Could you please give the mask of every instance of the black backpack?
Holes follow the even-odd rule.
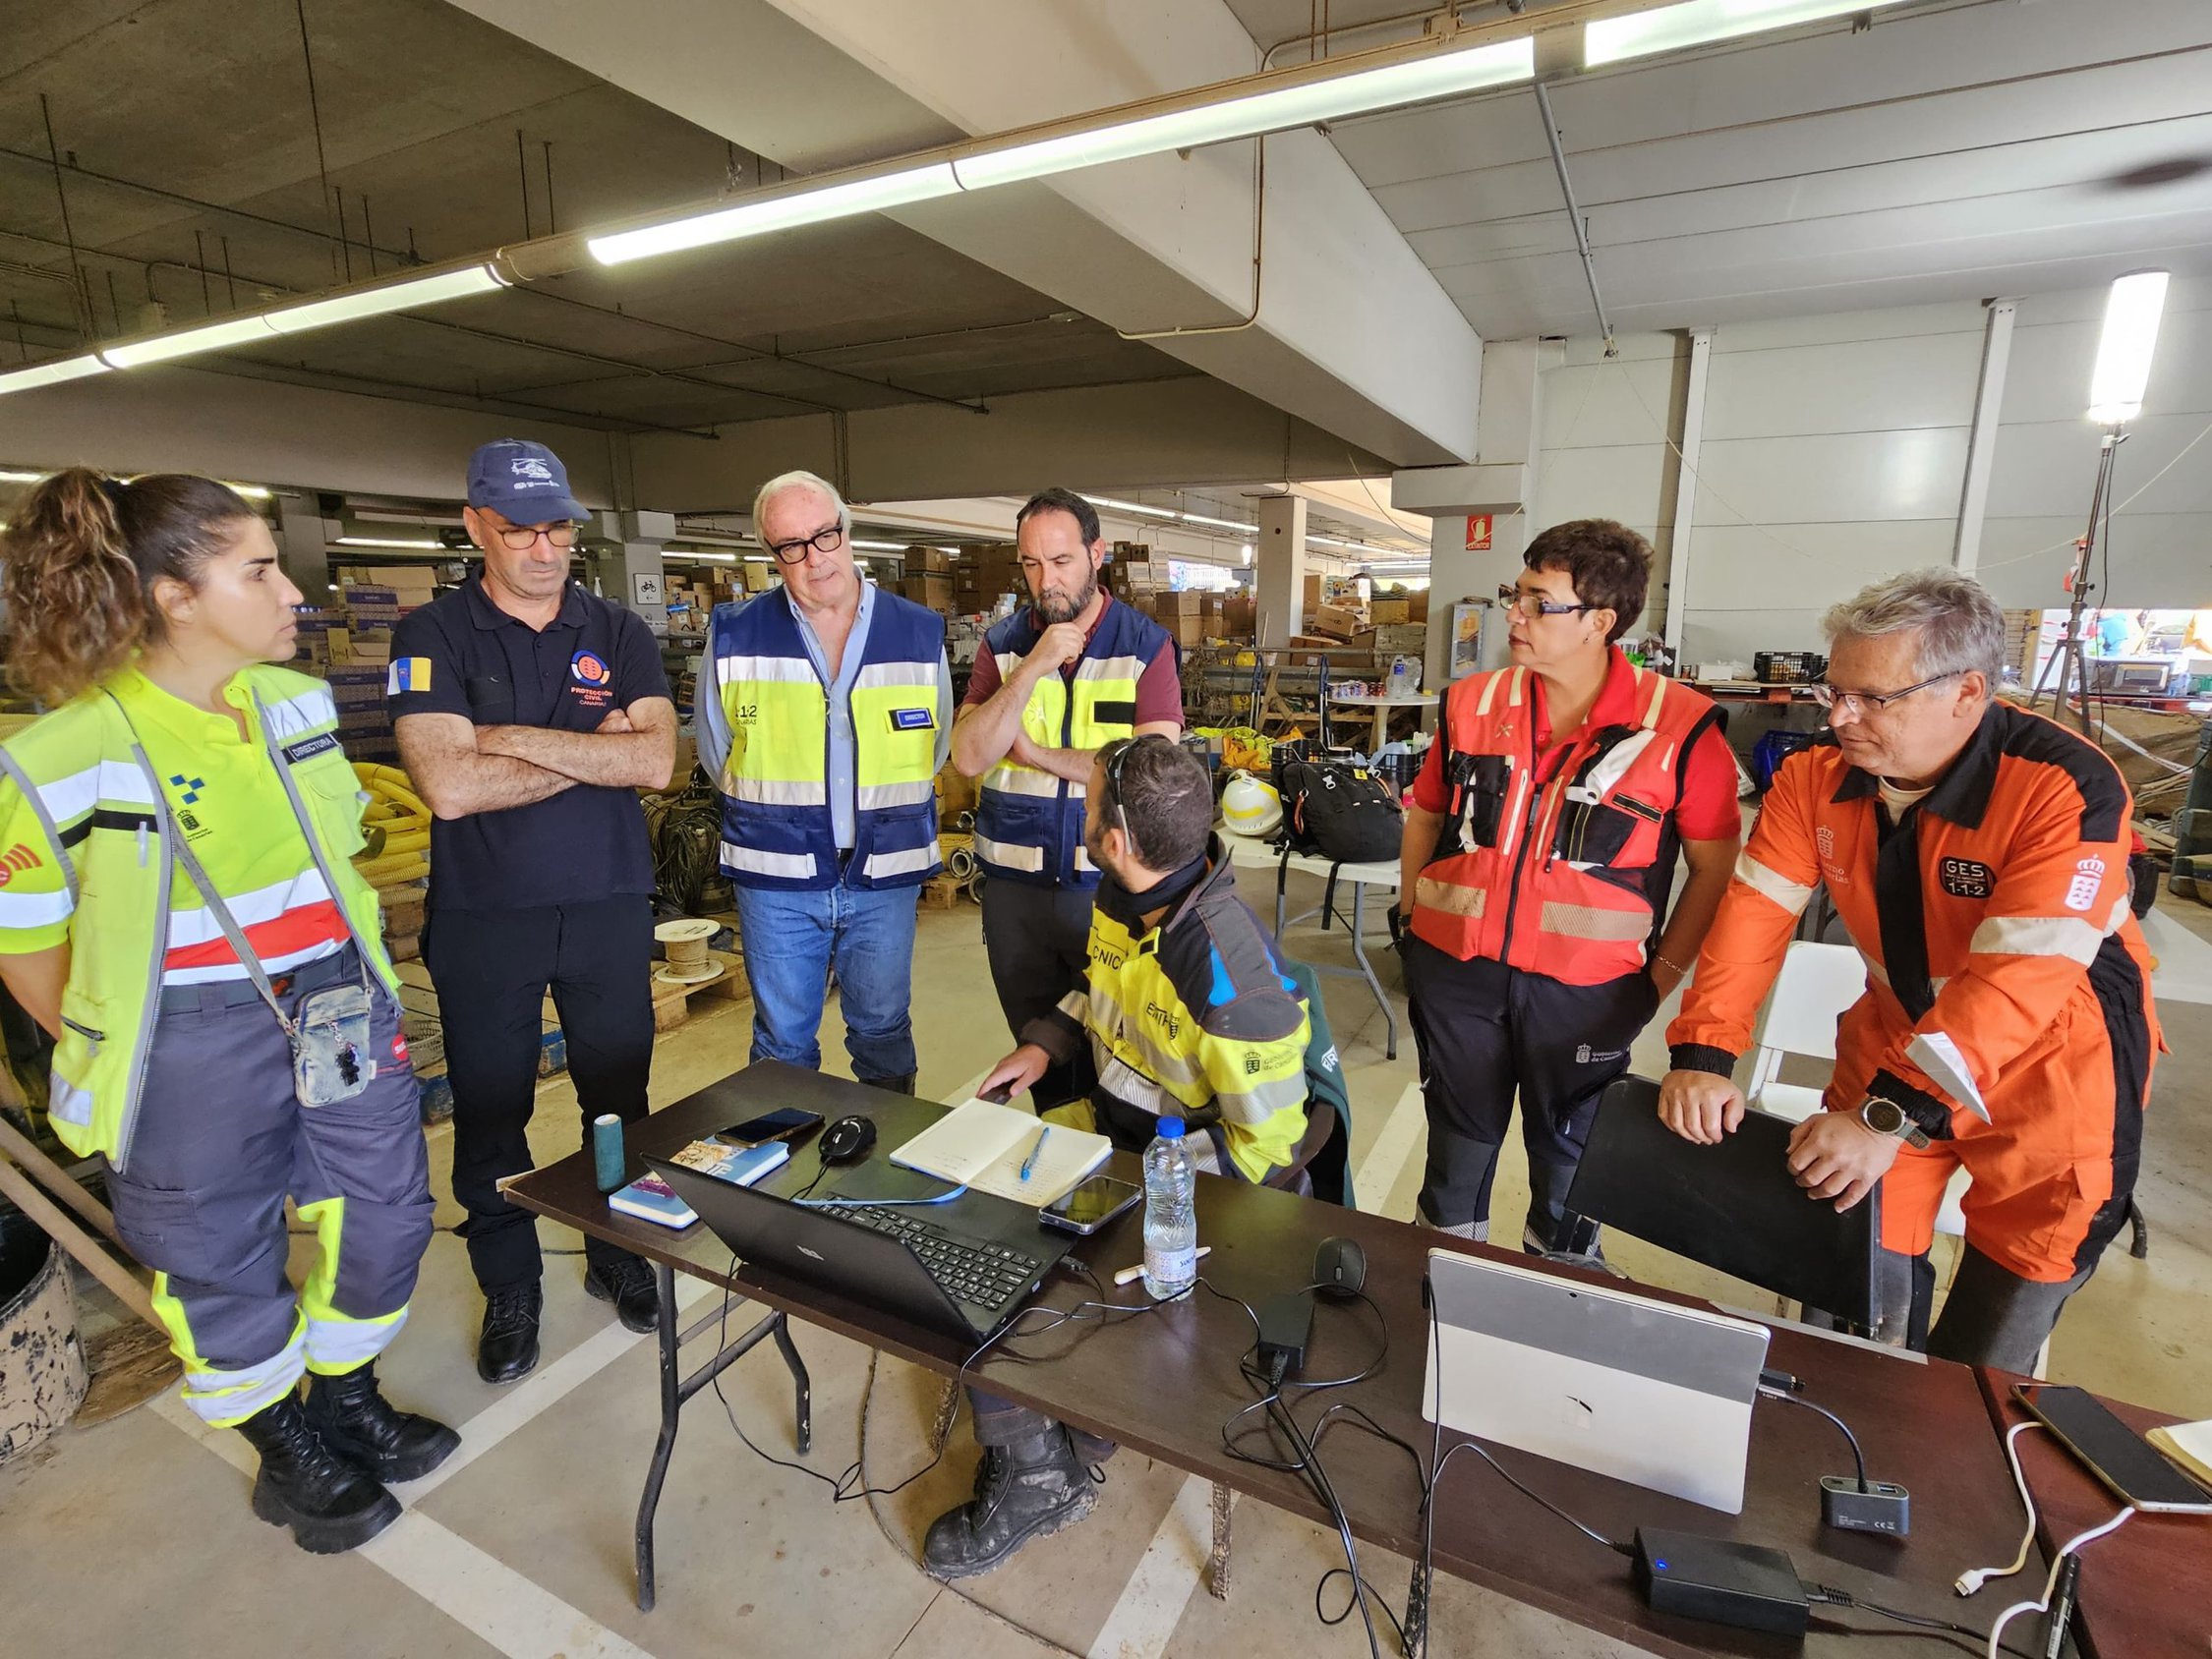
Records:
[[[1287,758],[1276,769],[1276,782],[1284,813],[1280,841],[1287,850],[1316,854],[1336,863],[1367,863],[1396,859],[1401,845],[1402,813],[1393,791],[1366,769],[1345,763]]]

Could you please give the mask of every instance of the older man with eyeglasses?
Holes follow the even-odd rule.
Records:
[[[2003,612],[1972,578],[1933,569],[1877,583],[1828,613],[1830,733],[1821,745],[1783,761],[1705,945],[1681,1013],[1668,1029],[1673,1064],[1660,1090],[1660,1117],[1687,1140],[1710,1145],[1740,1124],[1745,1103],[1729,1076],[1811,893],[1824,885],[1867,964],[1867,991],[1841,1017],[1826,1108],[1794,1130],[1787,1164],[1808,1198],[1847,1210],[1882,1186],[1882,1337],[1962,1362],[2029,1373],[2067,1297],[2085,1282],[2129,1209],[2153,1055],[2162,1047],[2149,989],[2150,956],[2130,907],[2128,790],[2111,760],[2080,734],[1993,697],[2005,649]],[[1931,1328],[1936,1274],[1928,1252],[1947,1184],[1962,1166],[1965,1248],[1947,1302]]]
[[[538,1362],[543,1262],[533,1220],[499,1191],[499,1179],[533,1167],[527,1136],[539,1071],[543,1000],[550,992],[558,1012],[581,1118],[644,1116],[654,1041],[650,994],[653,863],[637,789],[666,787],[672,770],[676,719],[656,642],[640,617],[571,581],[570,560],[582,517],[559,458],[542,444],[509,438],[481,446],[470,461],[465,525],[484,561],[461,589],[408,614],[396,628],[386,693],[402,757],[434,819],[425,960],[437,992],[454,1103],[453,1190],[468,1214],[460,1229],[487,1304],[478,1349],[479,1375],[492,1384],[518,1379]],[[659,1302],[653,1271],[636,1255],[587,1238],[585,1287],[637,1332],[654,1329]]]
[[[853,558],[848,508],[832,485],[810,473],[791,471],[763,484],[754,502],[754,529],[784,573],[782,587],[714,612],[696,707],[700,754],[723,797],[721,866],[734,887],[755,1009],[751,1057],[819,1067],[819,1030],[830,972],[838,976],[848,1056],[857,1080],[912,1094],[917,1066],[910,1016],[911,965],[919,886],[940,870],[934,780],[948,753],[953,695],[941,616],[868,583]]]

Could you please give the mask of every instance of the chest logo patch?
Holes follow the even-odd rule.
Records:
[[[571,658],[570,672],[573,680],[580,685],[594,689],[610,686],[611,679],[611,670],[604,658],[589,651],[579,651]]]
[[[2103,860],[2092,857],[2078,861],[2075,874],[2069,884],[2064,902],[2067,908],[2079,912],[2088,912],[2094,904],[2106,867]]]
[[[1994,874],[1988,865],[1975,860],[1948,857],[1941,860],[1938,872],[1939,883],[1945,892],[1955,897],[1970,899],[1986,899],[1992,895],[1994,888]]]
[[[1818,853],[1822,860],[1833,862],[1835,856],[1834,829],[1824,824],[1816,829],[1815,836]]]
[[[19,842],[0,855],[0,887],[7,887],[17,873],[41,867],[44,862],[28,843]]]
[[[919,731],[933,731],[936,726],[934,711],[928,708],[902,708],[890,711],[890,725],[893,732]]]

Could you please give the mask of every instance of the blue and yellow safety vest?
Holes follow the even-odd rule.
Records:
[[[775,890],[820,889],[838,885],[842,866],[828,796],[829,692],[809,654],[786,593],[780,587],[738,607],[716,611],[708,647],[731,742],[723,778],[721,868],[739,887]],[[944,619],[921,606],[879,590],[850,697],[856,786],[853,846],[843,880],[853,888],[886,888],[919,885],[940,871],[934,788]]]
[[[1147,665],[1170,641],[1164,627],[1125,603],[1109,603],[1070,677],[1060,671],[1044,675],[1033,688],[1022,715],[1023,730],[1039,746],[1093,750],[1135,732],[1137,685]],[[974,849],[991,878],[1088,889],[1100,879],[1083,846],[1085,785],[1015,762],[1009,757],[990,769],[982,777]],[[1031,608],[1024,606],[987,632],[984,646],[997,659],[1003,680],[1009,678],[1042,634]]]

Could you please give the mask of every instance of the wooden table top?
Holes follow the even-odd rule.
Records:
[[[1910,1487],[1914,1533],[1906,1540],[1827,1531],[1820,1520],[1819,1477],[1852,1468],[1838,1433],[1814,1413],[1764,1401],[1755,1408],[1745,1512],[1735,1516],[1502,1447],[1494,1454],[1523,1480],[1611,1538],[1627,1540],[1639,1525],[1684,1528],[1786,1549],[1802,1576],[1925,1617],[1961,1618],[1950,1581],[1968,1566],[2009,1559],[2019,1532],[2010,1480],[1973,1371],[1777,1326],[1769,1363],[1805,1379],[1805,1395],[1850,1421],[1865,1447],[1871,1475]],[[1255,1397],[1238,1370],[1253,1332],[1242,1308],[1205,1292],[1153,1308],[1134,1285],[1105,1298],[1147,1310],[1004,1342],[968,1372],[972,1382],[1174,1465],[1326,1524],[1327,1516],[1302,1479],[1227,1456],[1222,1424]],[[1421,1289],[1430,1247],[1527,1264],[1530,1258],[1270,1189],[1210,1177],[1197,1183],[1203,1280],[1248,1304],[1308,1284],[1315,1245],[1333,1234],[1358,1239],[1389,1344],[1375,1376],[1305,1403],[1298,1416],[1310,1434],[1323,1404],[1354,1403],[1427,1456],[1432,1431],[1421,1411],[1427,1325]],[[1454,1460],[1437,1502],[1436,1560],[1439,1569],[1653,1651],[1674,1655],[1797,1653],[1798,1642],[1653,1614],[1631,1585],[1628,1563],[1531,1503],[1471,1455]],[[511,1181],[508,1195],[524,1207],[949,1376],[966,1356],[961,1344],[763,1268],[739,1265],[703,1225],[679,1233],[610,1212],[595,1185],[588,1150]],[[943,1108],[772,1062],[760,1062],[630,1126],[631,1166],[776,1106],[876,1116],[884,1132],[866,1170],[870,1194],[890,1195],[894,1178],[917,1181],[884,1156]],[[1420,1549],[1420,1478],[1404,1452],[1339,1422],[1319,1450],[1357,1536],[1404,1555]],[[1317,1310],[1306,1376],[1344,1376],[1374,1360],[1382,1333],[1363,1304],[1326,1302]],[[1861,1612],[1818,1609],[1806,1651],[1866,1659],[1870,1644],[1839,1627],[1884,1630],[1883,1652],[1954,1648],[1956,1640],[1916,1634]],[[1141,1255],[1140,1210],[1095,1236],[1065,1241],[1104,1281]],[[1035,1303],[1066,1311],[1099,1292],[1065,1271],[1048,1279]],[[820,1172],[810,1139],[763,1188],[793,1193]],[[1117,1152],[1110,1173],[1138,1179],[1138,1160]],[[1703,1307],[1696,1299],[1645,1287],[1655,1298]],[[1286,1457],[1255,1431],[1252,1449]]]

